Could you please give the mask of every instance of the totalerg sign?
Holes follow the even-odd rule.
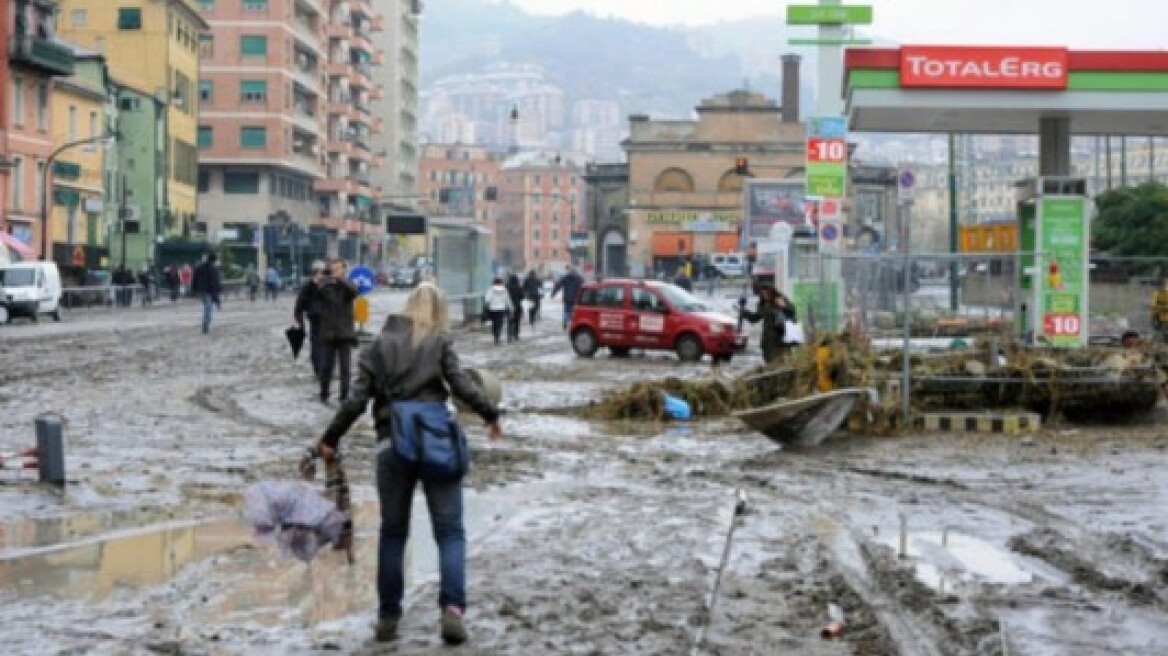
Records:
[[[1068,76],[1068,53],[1066,49],[1055,48],[975,47],[908,46],[901,48],[900,83],[902,87],[971,88],[995,88],[1057,90],[1066,89]]]

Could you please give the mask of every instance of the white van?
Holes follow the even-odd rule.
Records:
[[[746,259],[742,253],[716,253],[711,256],[710,263],[712,267],[719,271],[723,277],[731,278],[735,278],[744,276],[746,272]]]
[[[10,263],[0,268],[0,289],[3,289],[5,305],[9,317],[26,316],[37,322],[40,314],[49,314],[57,321],[61,321],[60,304],[62,289],[60,272],[55,262],[39,261]]]

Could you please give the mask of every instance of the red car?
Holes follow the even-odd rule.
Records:
[[[585,284],[579,292],[569,328],[572,345],[577,354],[584,357],[592,357],[600,347],[608,347],[614,356],[626,356],[631,349],[674,350],[682,361],[698,361],[707,353],[717,361],[729,361],[734,353],[743,351],[748,339],[736,331],[736,320],[725,314],[713,311],[698,299],[675,285],[660,282],[619,279],[609,279],[602,282]]]

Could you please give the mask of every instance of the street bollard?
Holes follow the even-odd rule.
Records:
[[[62,416],[54,413],[46,413],[35,418],[36,448],[38,457],[40,481],[63,488],[66,482],[65,455],[64,449],[63,426],[64,422]]]

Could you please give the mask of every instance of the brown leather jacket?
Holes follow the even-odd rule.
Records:
[[[379,440],[390,438],[390,404],[393,400],[446,402],[451,392],[489,423],[498,420],[499,411],[463,370],[448,335],[438,334],[425,338],[416,347],[412,343],[412,322],[404,316],[389,315],[381,332],[359,355],[357,378],[349,400],[342,405],[323,436],[324,443],[334,447],[372,400],[376,430]]]

